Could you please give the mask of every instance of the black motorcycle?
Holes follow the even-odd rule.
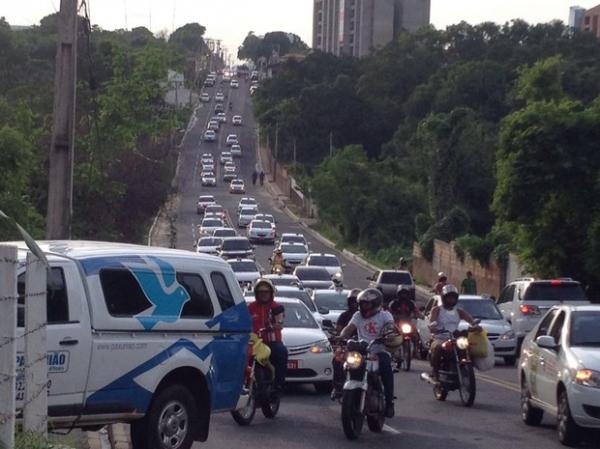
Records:
[[[372,342],[349,340],[346,345],[345,363],[346,379],[343,389],[342,398],[342,422],[344,433],[348,439],[355,440],[360,436],[364,422],[366,416],[369,429],[374,432],[381,432],[385,422],[385,402],[384,389],[379,370],[379,365],[377,355],[370,352],[373,345],[383,343],[383,339],[377,339]]]
[[[469,352],[468,330],[462,331],[458,330],[452,333],[446,331],[438,332],[437,334],[446,338],[442,345],[442,350],[441,363],[439,373],[439,382],[435,382],[428,373],[421,373],[421,379],[432,384],[435,399],[441,401],[445,401],[449,392],[459,390],[460,399],[464,406],[468,407],[472,406],[475,400],[476,392],[476,382],[473,364]]]
[[[413,353],[416,330],[414,324],[408,320],[402,320],[397,323],[397,326],[400,331],[403,339],[402,344],[398,350],[394,354],[394,359],[396,362],[398,369],[402,369],[407,372],[410,371]]]

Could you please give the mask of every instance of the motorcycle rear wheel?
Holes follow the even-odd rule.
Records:
[[[271,419],[275,418],[279,410],[280,406],[280,399],[279,395],[274,394],[270,392],[268,399],[264,401],[261,405],[261,410],[265,418]]]
[[[461,370],[462,382],[464,383],[460,386],[459,391],[461,401],[465,407],[470,407],[473,405],[476,395],[476,383],[474,371],[473,366],[469,364],[470,365],[463,365],[458,368]]]
[[[364,416],[360,407],[362,390],[357,389],[355,390],[344,390],[342,398],[342,422],[344,433],[349,440],[354,440],[358,439],[362,431],[364,420]]]
[[[242,426],[247,426],[251,424],[255,416],[257,407],[255,395],[251,395],[248,400],[247,404],[243,409],[235,410],[231,411],[231,414],[236,423]]]

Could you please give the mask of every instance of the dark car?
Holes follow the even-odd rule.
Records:
[[[369,287],[380,289],[384,297],[384,301],[389,302],[397,296],[397,291],[400,286],[406,286],[409,290],[411,299],[415,300],[415,285],[411,273],[407,271],[393,270],[384,270],[375,272],[373,276],[367,278],[370,282]]]
[[[331,276],[325,268],[320,267],[298,266],[294,270],[293,274],[298,277],[305,289],[329,289],[333,284]]]
[[[246,237],[233,237],[229,238],[224,239],[219,251],[219,256],[225,259],[236,258],[254,258],[254,247]]]

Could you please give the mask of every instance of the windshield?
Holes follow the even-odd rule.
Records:
[[[331,277],[328,272],[324,269],[319,269],[303,268],[301,269],[297,269],[295,273],[301,280],[331,281]]]
[[[253,228],[266,229],[271,229],[271,227],[270,223],[262,221],[256,221],[251,224],[252,229]]]
[[[256,205],[256,201],[252,200],[243,200],[241,201],[240,202],[240,206],[247,206],[251,205],[254,206]]]
[[[273,285],[278,286],[291,286],[299,283],[299,279],[295,277],[285,277],[281,276],[283,277],[275,277],[269,278]]]
[[[225,237],[236,236],[236,234],[235,230],[231,229],[219,229],[214,232],[214,236],[217,237]]]
[[[547,301],[552,302],[575,301],[587,301],[584,290],[579,283],[562,283],[558,284],[550,283],[531,283],[525,293],[524,301]]]
[[[283,245],[281,248],[284,253],[293,254],[306,254],[306,251],[307,252],[305,247],[301,245]]]
[[[339,263],[336,257],[332,256],[311,256],[308,262],[308,265],[319,266],[339,266]]]
[[[319,327],[316,321],[308,309],[304,305],[300,304],[284,304],[285,310],[284,327],[293,328],[317,328]]]
[[[230,240],[225,240],[222,245],[222,249],[225,251],[246,250],[249,250],[251,246],[247,239],[232,239]]]
[[[272,223],[274,222],[274,218],[273,217],[268,215],[259,214],[254,217],[258,220],[269,221],[267,222]]]
[[[600,347],[600,312],[592,311],[578,311],[572,313],[571,328],[571,346],[587,346]]]
[[[469,300],[459,299],[459,306],[471,315],[474,319],[491,320],[502,320],[503,318],[501,314],[492,300],[477,299]]]
[[[249,215],[254,216],[256,212],[256,208],[245,208],[247,207],[243,208],[242,209],[240,213],[242,215]]]
[[[286,237],[282,238],[282,242],[296,243],[300,243],[304,244],[306,243],[304,237],[300,236],[284,236]]]
[[[223,211],[223,207],[219,206],[209,206],[206,208],[206,212],[210,213],[211,212],[221,212]]]
[[[347,310],[347,296],[349,292],[348,290],[343,290],[342,292],[330,291],[315,291],[313,297],[314,301],[318,307],[325,307],[331,310]]]
[[[257,272],[259,271],[255,264],[255,263],[248,261],[231,261],[229,262],[234,272]]]
[[[312,300],[307,292],[303,290],[297,290],[291,289],[293,290],[279,291],[276,294],[276,296],[282,297],[299,299],[301,301],[306,305],[311,312],[317,312],[316,308]]]
[[[200,202],[215,202],[214,197],[204,196],[200,196],[199,199]]]
[[[215,219],[206,219],[202,221],[202,227],[218,227],[223,226],[223,222],[221,220]]]
[[[222,240],[218,238],[209,237],[207,238],[201,238],[198,243],[198,246],[218,246],[221,244]]]
[[[411,275],[405,272],[382,272],[380,283],[385,284],[408,285],[412,284]]]

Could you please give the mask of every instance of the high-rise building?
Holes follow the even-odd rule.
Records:
[[[579,6],[570,6],[568,25],[572,28],[581,28],[583,24],[584,17],[586,12],[586,9]]]
[[[600,5],[597,6],[586,11],[584,15],[583,20],[582,29],[586,31],[590,31],[600,39]]]
[[[382,47],[394,39],[404,30],[412,32],[430,23],[430,0],[314,0],[313,25],[313,48],[338,55],[348,55],[360,57],[370,54],[374,49]]]

